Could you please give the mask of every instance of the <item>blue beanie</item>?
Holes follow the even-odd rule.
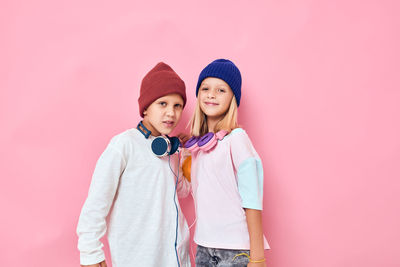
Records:
[[[200,86],[203,80],[209,77],[213,77],[221,79],[225,81],[230,87],[236,99],[237,105],[238,107],[240,103],[241,93],[241,85],[242,83],[241,74],[239,70],[234,63],[229,60],[225,59],[217,59],[205,67],[200,73],[196,89],[196,97],[197,97]]]

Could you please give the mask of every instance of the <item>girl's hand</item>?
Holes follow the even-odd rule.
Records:
[[[248,263],[247,267],[266,267],[266,262],[261,262],[259,263]]]
[[[101,262],[96,264],[88,265],[81,265],[81,267],[107,267],[107,265],[105,261],[103,261]]]
[[[182,145],[183,146],[186,142],[187,141],[189,140],[190,136],[184,133],[179,133],[177,136],[179,139]]]

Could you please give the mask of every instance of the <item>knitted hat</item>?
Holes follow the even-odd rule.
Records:
[[[205,67],[200,74],[199,77],[196,89],[196,97],[198,94],[199,88],[203,80],[209,77],[213,77],[221,79],[225,81],[230,87],[235,97],[237,102],[238,107],[240,103],[241,93],[241,86],[242,82],[241,75],[240,71],[232,61],[225,59],[217,59]]]
[[[160,62],[152,69],[146,74],[142,81],[140,91],[140,95],[138,100],[139,104],[139,112],[142,118],[144,116],[143,111],[157,99],[166,95],[175,93],[180,95],[183,99],[183,106],[185,106],[186,102],[185,83],[176,73],[170,66],[162,62]]]

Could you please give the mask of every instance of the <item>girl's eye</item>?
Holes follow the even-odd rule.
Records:
[[[202,91],[207,91],[209,89],[206,87],[201,88]]]
[[[225,92],[225,89],[218,89],[218,92]]]

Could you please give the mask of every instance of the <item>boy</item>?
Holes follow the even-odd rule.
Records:
[[[176,176],[179,167],[177,153],[158,158],[152,151],[152,142],[158,136],[166,136],[173,130],[179,121],[186,102],[185,84],[169,65],[160,62],[143,78],[140,90],[139,107],[140,114],[143,120],[137,128],[130,129],[112,138],[109,144],[97,162],[90,187],[88,197],[82,209],[77,229],[81,266],[91,266],[102,267],[106,266],[104,253],[102,249],[103,245],[100,241],[107,229],[113,267],[152,266],[177,266],[190,267],[189,246],[189,230],[185,219],[180,209],[179,204],[175,202],[175,188],[179,197],[185,197],[189,192],[188,182],[184,179],[178,179],[178,184],[176,189]]]

